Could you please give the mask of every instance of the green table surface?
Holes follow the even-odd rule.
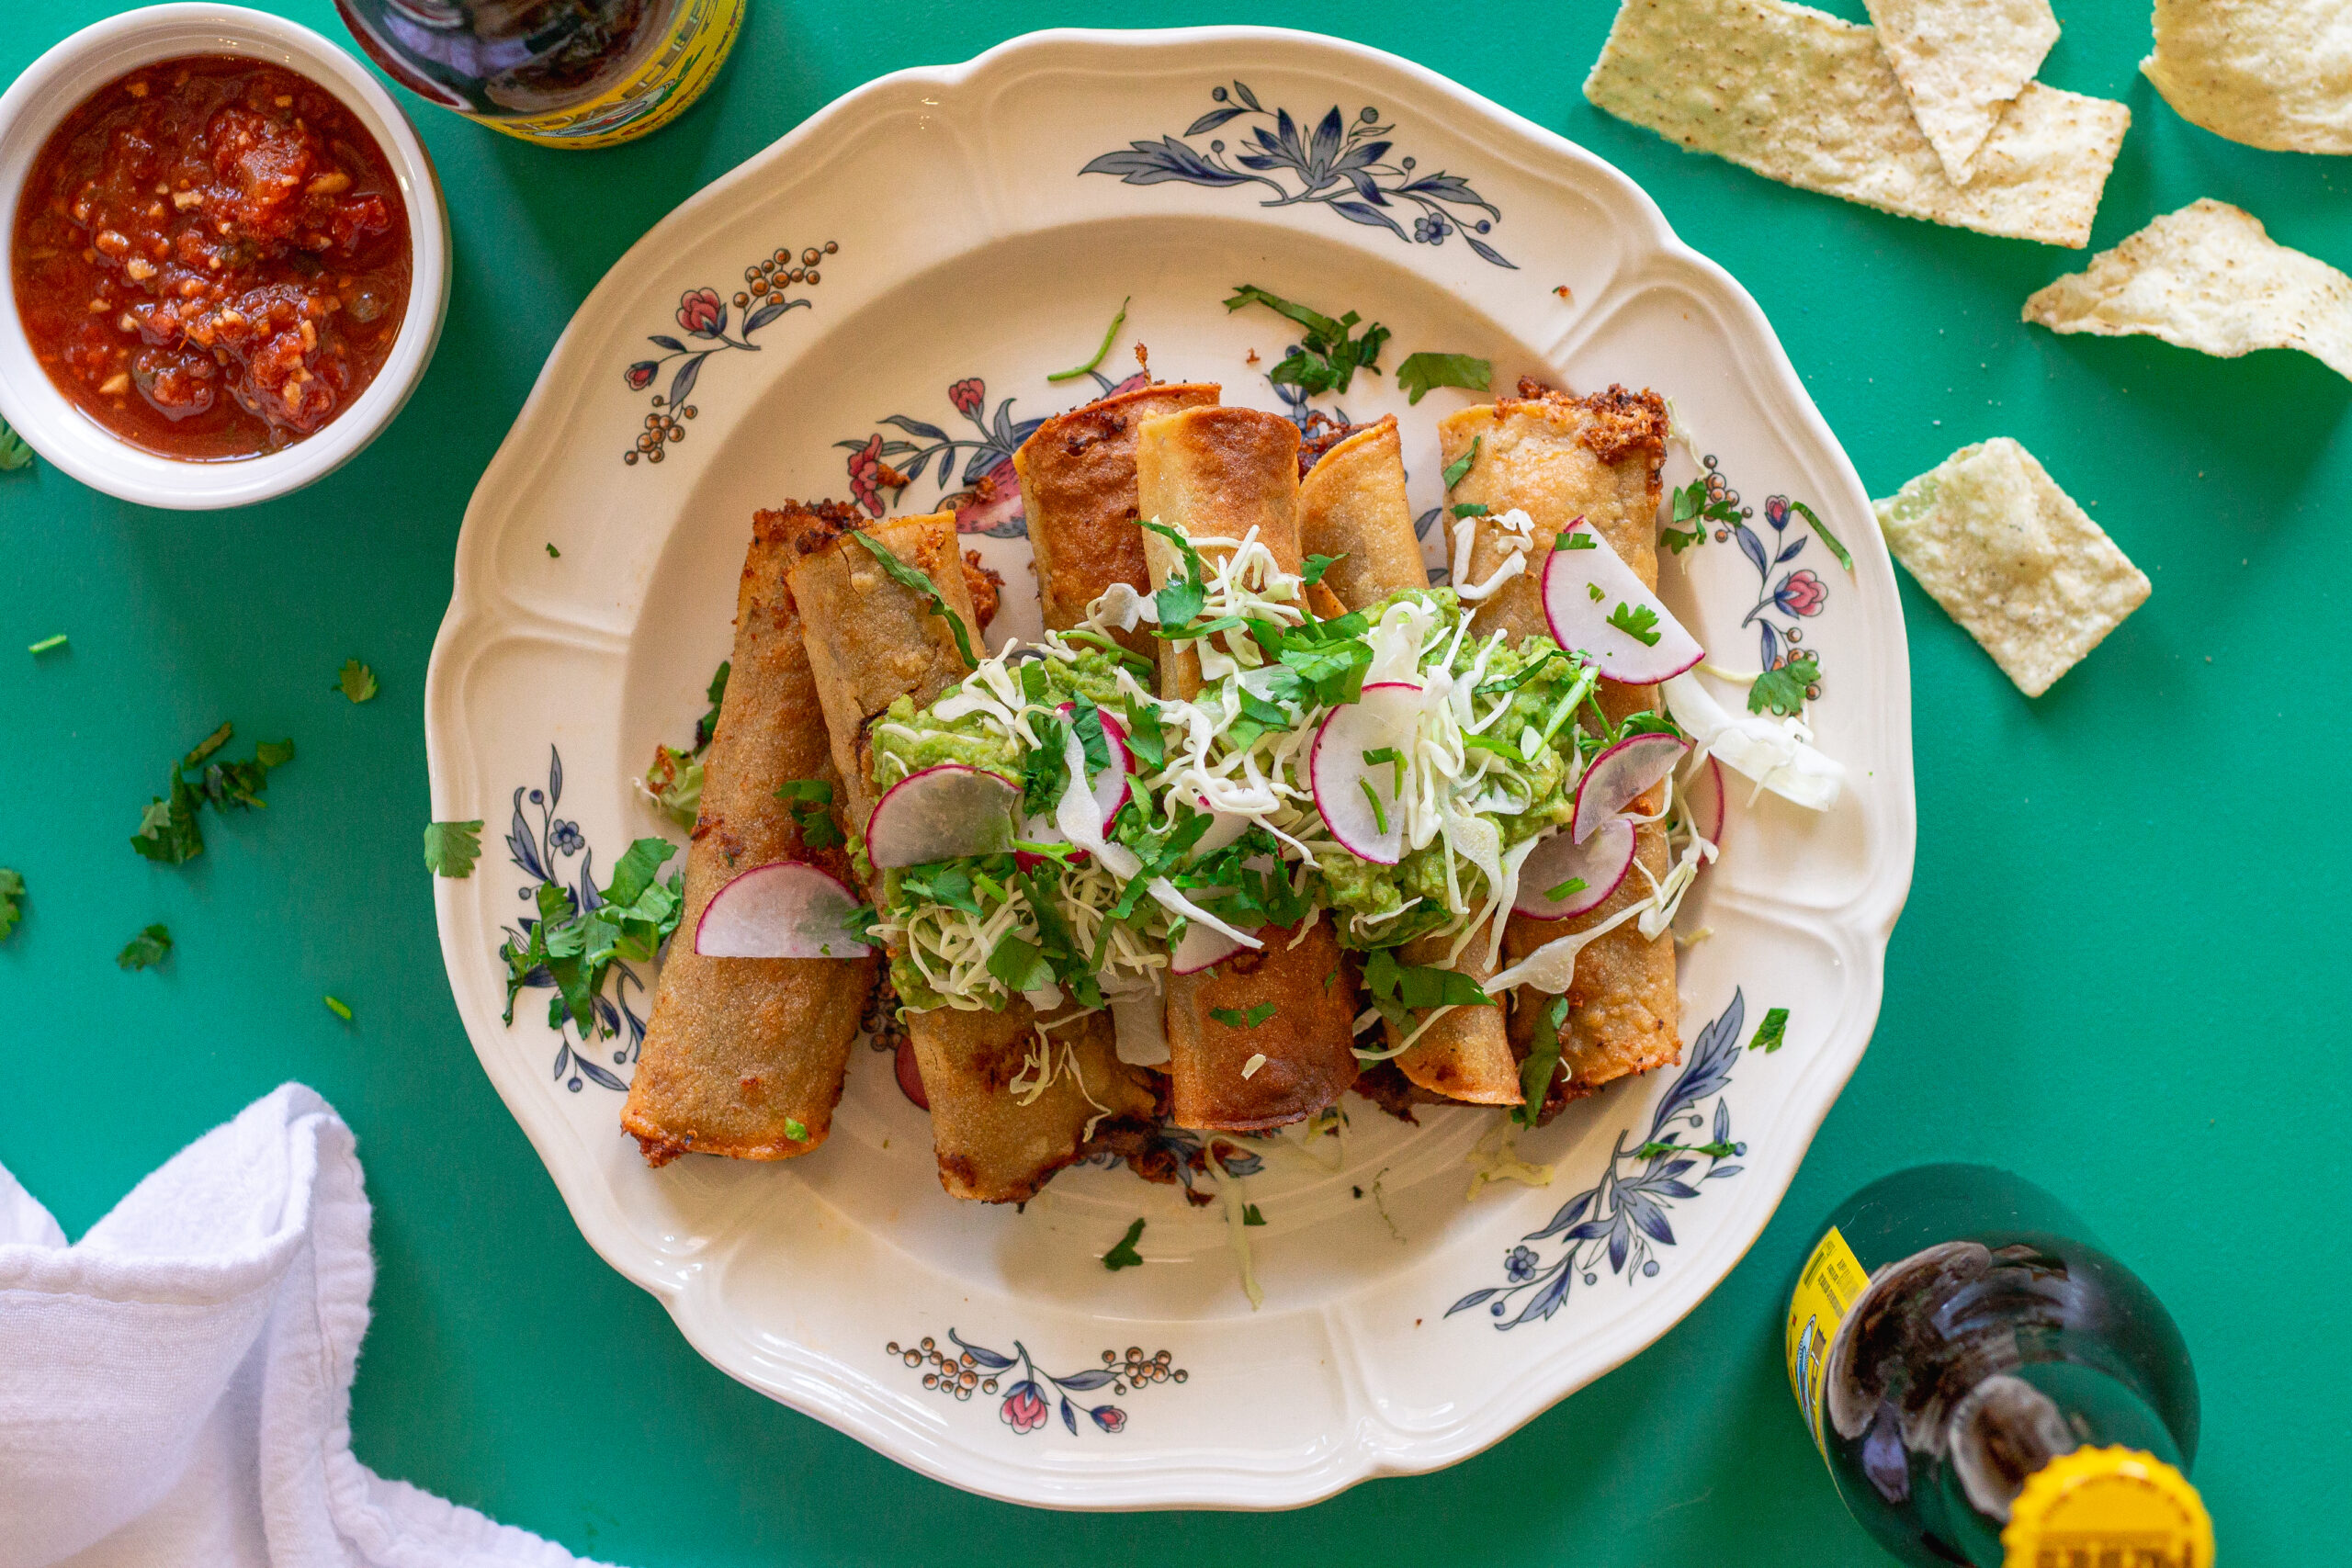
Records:
[[[2213,360],[2146,339],[2061,338],[2018,322],[2020,300],[2085,254],[1932,227],[1779,186],[1600,115],[1578,92],[1614,9],[1603,0],[1468,9],[1371,0],[1342,12],[1205,0],[866,6],[756,0],[731,66],[706,100],[668,130],[616,152],[570,153],[520,144],[403,96],[447,184],[455,288],[436,361],[396,424],[328,482],[266,506],[217,514],[144,511],[84,490],[48,468],[0,479],[0,726],[24,799],[0,821],[0,859],[30,883],[25,922],[0,949],[0,1157],[77,1235],[161,1160],[285,1079],[314,1085],[356,1128],[376,1212],[376,1316],[355,1388],[354,1446],[365,1462],[587,1553],[629,1564],[1123,1561],[1863,1564],[1883,1561],[1845,1517],[1793,1412],[1778,1351],[1786,1287],[1812,1229],[1844,1194],[1886,1170],[1941,1157],[2000,1163],[2055,1189],[2170,1304],[2196,1356],[2207,1412],[2197,1471],[2232,1565],[2283,1561],[2338,1516],[2352,1457],[2343,1303],[2352,1290],[2336,1139],[2349,1116],[2342,919],[2352,864],[2334,807],[2352,759],[2342,664],[2352,385],[2298,354]],[[846,90],[896,67],[960,61],[1031,27],[1224,22],[1317,27],[1416,60],[1594,150],[1645,186],[1679,232],[1753,291],[1873,495],[1986,435],[2020,437],[2154,581],[2151,601],[2047,696],[2029,702],[1906,577],[1919,803],[1917,876],[1890,953],[1878,1035],[1769,1230],[1718,1291],[1654,1348],[1486,1453],[1435,1475],[1374,1483],[1294,1515],[1061,1516],[989,1503],[931,1482],[733,1382],[694,1354],[656,1303],[594,1256],[475,1061],[447,989],[418,839],[427,810],[420,698],[467,498],[576,304],[627,246],[680,201]],[[2283,242],[2352,267],[2352,162],[2240,148],[2183,122],[2135,72],[2148,43],[2148,0],[2069,0],[2043,81],[2128,102],[2134,119],[2098,216],[2096,249],[2201,196],[2247,207]],[[259,813],[211,826],[209,852],[182,869],[149,865],[125,841],[170,761],[220,721],[300,747]],[[0,31],[0,75],[113,8],[106,0],[55,0]],[[179,943],[158,971],[120,973],[116,950],[156,919]],[[359,707],[330,689],[347,656],[373,665],[383,694]],[[342,39],[327,0],[274,6]],[[16,650],[61,630],[71,648],[35,658]]]

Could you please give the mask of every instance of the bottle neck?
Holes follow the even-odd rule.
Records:
[[[2114,1446],[2143,1451],[2177,1471],[2185,1464],[2170,1430],[2135,1385],[2100,1368],[2067,1361],[2029,1362],[1984,1378],[1952,1409],[1939,1490],[1945,1527],[1939,1532],[1981,1568],[2002,1568],[2005,1559],[2000,1535],[2027,1481],[2050,1462],[2079,1448]]]

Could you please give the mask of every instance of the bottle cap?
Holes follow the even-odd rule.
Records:
[[[2196,1490],[2176,1469],[2144,1451],[2111,1447],[2080,1449],[2056,1459],[2026,1480],[2002,1535],[2006,1568],[2071,1568],[2075,1564],[2120,1561],[2157,1568],[2213,1568],[2215,1547],[2211,1519]]]

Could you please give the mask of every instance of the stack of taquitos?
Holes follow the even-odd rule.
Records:
[[[1450,467],[1477,448],[1473,462],[1448,493],[1449,501],[1484,505],[1470,558],[1470,581],[1483,582],[1504,562],[1505,549],[1493,519],[1516,508],[1532,520],[1531,566],[1539,566],[1561,529],[1584,517],[1648,587],[1657,582],[1657,528],[1668,417],[1662,398],[1617,387],[1580,399],[1522,378],[1518,396],[1449,415],[1439,424],[1442,458]],[[1679,1060],[1675,945],[1670,932],[1648,940],[1631,919],[1590,942],[1577,955],[1559,1068],[1545,1094],[1545,1111],[1617,1077]],[[1601,907],[1571,921],[1543,922],[1514,915],[1506,929],[1506,960],[1513,963],[1556,937],[1597,925],[1649,895],[1650,881],[1635,872]],[[1530,570],[1503,583],[1477,610],[1481,630],[1548,637],[1538,571]],[[1655,705],[1655,689],[1603,681],[1600,691],[1603,709],[1614,719]],[[1510,1027],[1514,1050],[1524,1058],[1547,997],[1523,993],[1514,1003]],[[1668,865],[1665,827],[1653,823],[1637,827],[1636,861],[1653,878],[1664,877]]]
[[[1117,1061],[1108,1016],[1098,1011],[1044,1019],[1017,997],[1001,1011],[941,1009],[907,1012],[905,1021],[930,1107],[941,1181],[952,1196],[1012,1202],[1032,1197],[1054,1172],[1078,1158],[1088,1127],[1102,1119],[1141,1118],[1153,1111],[1154,1096],[1138,1073]],[[788,573],[836,765],[848,784],[851,819],[863,832],[875,804],[869,727],[900,695],[925,705],[963,676],[966,668],[953,632],[924,597],[895,581],[865,547],[850,537],[860,522],[848,507],[799,508],[786,536],[796,558]],[[929,579],[948,612],[961,620],[975,649],[979,639],[952,512],[865,524],[865,535]],[[1026,1066],[1043,1080],[1039,1092],[1017,1099],[1009,1089]]]

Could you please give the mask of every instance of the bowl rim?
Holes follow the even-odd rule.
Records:
[[[445,319],[450,288],[448,217],[436,173],[406,113],[351,53],[302,24],[245,7],[199,2],[152,6],[111,17],[78,30],[44,52],[0,96],[0,414],[39,455],[72,478],[120,500],[175,511],[214,509],[255,503],[289,493],[326,476],[365,448],[402,408],[430,363]],[[140,66],[174,57],[210,53],[249,57],[276,62],[325,88],[356,115],[387,154],[409,212],[412,271],[408,312],[383,367],[359,398],[322,429],[277,453],[220,462],[198,462],[151,454],[112,434],[67,400],[35,358],[16,306],[14,281],[15,215],[32,165],[61,121],[102,85]]]

